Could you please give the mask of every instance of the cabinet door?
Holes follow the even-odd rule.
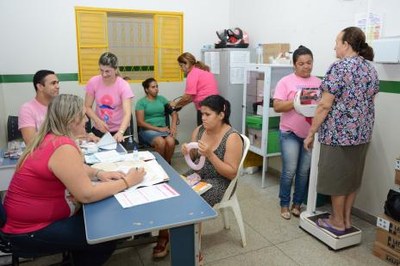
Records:
[[[255,69],[246,69],[246,79],[244,100],[244,104],[245,108],[243,117],[244,121],[244,133],[249,137],[252,150],[258,154],[262,155],[263,138],[262,133],[263,115],[258,112],[262,107],[264,103],[264,95],[265,85],[264,87],[265,72],[260,69],[256,67]]]

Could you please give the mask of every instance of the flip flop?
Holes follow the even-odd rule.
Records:
[[[320,227],[332,233],[337,236],[340,236],[345,234],[346,232],[346,230],[340,230],[335,228],[328,222],[329,220],[325,218],[326,219],[320,219],[322,218],[318,219],[316,224]]]

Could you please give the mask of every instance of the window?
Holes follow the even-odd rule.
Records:
[[[98,59],[103,52],[109,51],[117,55],[119,62],[119,69],[122,76],[134,81],[141,81],[149,77],[154,77],[159,81],[181,81],[183,77],[176,60],[178,56],[182,53],[183,41],[183,14],[175,12],[156,12],[125,10],[101,9],[77,7],[75,10],[76,17],[79,75],[79,82],[82,84],[86,83],[92,76],[98,75]]]

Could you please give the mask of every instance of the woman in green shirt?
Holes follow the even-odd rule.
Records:
[[[171,115],[172,121],[170,127],[166,126],[165,111],[165,104],[169,103],[165,97],[158,95],[159,91],[157,81],[153,78],[149,78],[142,82],[142,83],[146,96],[139,100],[136,105],[136,117],[138,129],[139,142],[152,146],[168,163],[171,163],[171,159],[174,152],[175,145],[177,115],[175,111]]]

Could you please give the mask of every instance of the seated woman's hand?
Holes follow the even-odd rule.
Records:
[[[209,158],[209,157],[213,152],[210,146],[205,142],[201,140],[199,140],[198,143],[198,152],[202,155],[208,158]]]
[[[130,169],[125,177],[129,185],[129,187],[133,186],[143,181],[144,175],[145,177],[146,172],[143,167],[138,168],[136,167]]]
[[[189,150],[187,146],[187,143],[183,143],[181,146],[181,151],[184,156],[188,154],[189,152]]]
[[[168,132],[169,134],[170,130],[168,127],[159,127],[158,130],[160,132]]]
[[[172,137],[175,137],[177,132],[176,127],[171,127],[170,130],[170,132],[169,132]]]
[[[97,178],[102,181],[105,182],[111,181],[113,180],[117,180],[122,178],[126,176],[124,173],[116,171],[101,171],[97,174]]]

